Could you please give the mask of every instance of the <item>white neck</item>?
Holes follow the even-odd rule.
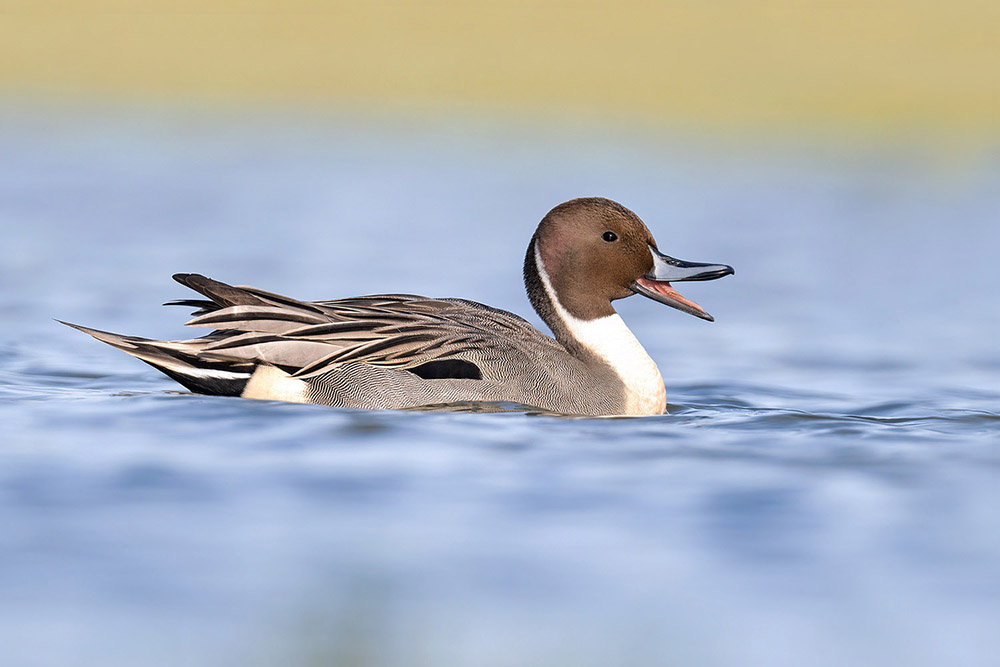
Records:
[[[582,320],[570,314],[558,300],[536,244],[535,261],[539,276],[557,316],[571,336],[583,347],[612,367],[625,386],[627,393],[627,415],[661,414],[665,411],[666,401],[664,382],[656,365],[631,331],[617,313],[592,320]]]

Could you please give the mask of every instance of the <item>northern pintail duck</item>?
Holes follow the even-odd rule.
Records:
[[[671,282],[715,279],[734,272],[728,265],[684,262],[662,254],[646,225],[628,208],[604,198],[582,198],[558,205],[543,218],[529,243],[524,263],[524,281],[531,304],[556,337],[548,337],[517,315],[468,300],[392,294],[307,302],[249,287],[233,286],[196,274],[175,274],[174,279],[208,298],[168,302],[197,308],[188,325],[214,329],[208,335],[191,340],[161,341],[122,335],[71,325],[146,362],[196,393],[321,404],[354,408],[392,409],[465,402],[511,402],[574,415],[654,415],[666,411],[665,387],[659,369],[611,305],[614,300],[639,294],[705,320],[714,320],[703,308],[677,293]]]

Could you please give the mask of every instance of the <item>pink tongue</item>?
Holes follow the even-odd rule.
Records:
[[[705,313],[705,310],[699,305],[683,296],[673,288],[669,282],[650,280],[644,277],[639,277],[638,282],[643,286],[656,292],[669,297],[673,300],[695,309],[700,312]]]

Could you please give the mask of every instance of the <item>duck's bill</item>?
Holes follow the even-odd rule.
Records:
[[[650,246],[654,262],[653,269],[634,283],[632,289],[637,293],[687,313],[708,321],[714,321],[714,318],[699,305],[683,296],[672,287],[671,282],[712,280],[735,273],[729,265],[688,262],[667,256]]]

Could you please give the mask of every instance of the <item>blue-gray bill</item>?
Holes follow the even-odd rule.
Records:
[[[708,321],[714,321],[714,318],[699,305],[683,296],[672,287],[671,282],[712,280],[734,274],[734,269],[728,265],[720,264],[689,262],[681,260],[662,254],[654,246],[649,246],[654,262],[652,270],[632,284],[633,291],[664,304]]]

